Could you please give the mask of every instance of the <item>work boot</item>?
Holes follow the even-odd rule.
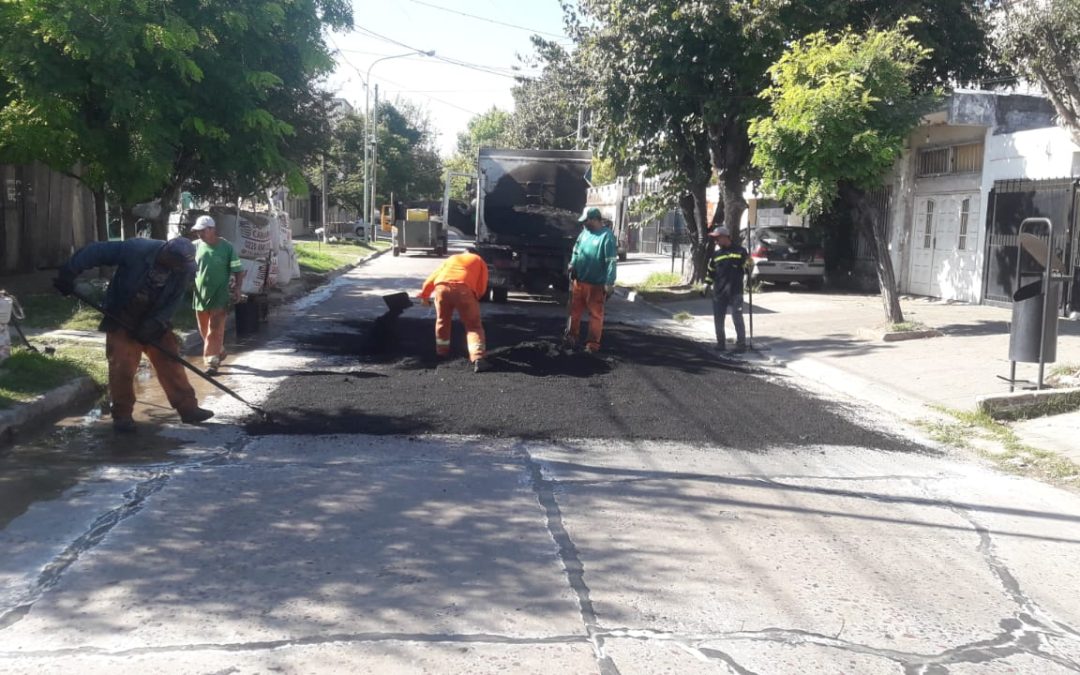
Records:
[[[186,424],[198,424],[207,420],[214,416],[214,412],[210,410],[197,407],[193,409],[185,411],[180,411],[180,419]]]
[[[218,356],[213,356],[208,360],[208,364],[206,370],[207,374],[212,375],[217,375],[221,364],[222,357]]]
[[[136,432],[136,425],[134,421],[131,417],[125,417],[121,418],[114,418],[112,424],[114,433],[121,434],[130,434]]]
[[[492,370],[492,366],[490,362],[485,358],[481,358],[473,362],[473,372],[476,373],[488,372]]]
[[[742,353],[747,351],[747,347],[746,343],[742,342],[737,342],[734,347],[733,351],[737,353]]]

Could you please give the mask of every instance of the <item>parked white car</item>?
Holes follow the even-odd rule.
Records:
[[[821,288],[825,280],[825,256],[820,235],[810,228],[782,226],[761,228],[752,232],[749,250],[755,263],[751,278],[785,287],[794,281],[814,289]]]

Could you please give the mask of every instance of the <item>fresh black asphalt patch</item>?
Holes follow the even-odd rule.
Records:
[[[606,325],[601,356],[562,352],[559,348],[564,320],[501,314],[484,318],[492,371],[475,375],[465,357],[465,339],[460,324],[454,322],[453,359],[440,363],[435,359],[433,321],[401,316],[392,327],[371,321],[342,323],[335,331],[293,335],[299,349],[356,357],[359,362],[357,373],[298,374],[285,379],[263,405],[273,416],[270,422],[252,419],[246,428],[252,434],[453,434],[540,439],[583,438],[680,441],[754,450],[785,445],[849,445],[897,451],[923,450],[906,440],[859,426],[830,404],[798,390],[730,368],[698,342],[623,324]]]

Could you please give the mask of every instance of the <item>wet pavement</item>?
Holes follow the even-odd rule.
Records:
[[[623,673],[1080,673],[1080,500],[1076,495],[949,456],[894,421],[850,401],[821,400],[781,373],[748,373],[713,360],[693,343],[654,331],[662,322],[628,303],[612,302],[606,360],[561,355],[551,349],[563,311],[558,301],[525,298],[483,307],[498,370],[474,376],[461,355],[441,366],[430,361],[431,310],[413,308],[385,349],[364,342],[385,293],[415,289],[437,260],[407,256],[371,262],[273,319],[256,349],[237,355],[225,369],[225,383],[275,412],[276,427],[243,429],[250,412],[237,402],[210,393],[218,418],[204,428],[179,425],[169,411],[145,407],[143,428],[127,447],[114,443],[105,423],[75,424],[0,457],[35,479],[8,479],[0,487],[25,486],[5,507],[0,550],[0,673],[228,672]]]

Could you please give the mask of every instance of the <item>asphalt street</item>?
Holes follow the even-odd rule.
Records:
[[[1027,479],[1010,476],[929,445],[901,421],[853,400],[825,400],[781,369],[754,373],[720,360],[647,308],[613,300],[602,358],[557,352],[564,310],[558,301],[521,297],[483,309],[495,371],[475,375],[466,365],[461,334],[450,362],[434,361],[431,310],[411,308],[392,330],[375,329],[385,292],[416,290],[436,259],[383,256],[275,316],[262,342],[226,365],[226,383],[273,411],[272,423],[259,423],[237,402],[208,395],[219,416],[206,427],[175,426],[148,396],[140,435],[117,444],[92,416],[0,457],[0,673],[927,673],[1080,673],[1080,496]]]

